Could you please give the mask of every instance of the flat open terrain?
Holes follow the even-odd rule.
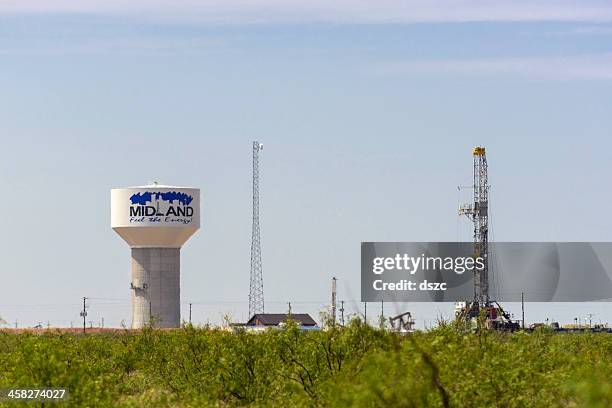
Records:
[[[452,327],[444,327],[428,332],[402,336],[366,326],[354,320],[348,328],[316,332],[302,332],[294,328],[260,334],[232,333],[220,330],[187,328],[169,331],[147,329],[137,332],[113,329],[86,335],[58,331],[14,333],[7,330],[0,332],[0,388],[65,387],[70,391],[69,400],[56,406],[150,407],[213,406],[255,406],[474,407],[611,407],[612,401],[612,335],[601,333],[556,334],[544,331],[529,333],[464,333]]]

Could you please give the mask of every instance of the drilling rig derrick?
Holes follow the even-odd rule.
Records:
[[[471,322],[484,317],[487,328],[512,331],[519,329],[519,323],[511,321],[511,316],[503,310],[499,303],[490,299],[489,292],[489,200],[488,167],[485,147],[478,146],[473,149],[473,203],[462,205],[459,209],[459,214],[468,217],[474,225],[473,235],[474,259],[481,257],[484,267],[480,269],[474,269],[474,296],[472,301],[460,305],[456,312],[457,318],[462,320]]]

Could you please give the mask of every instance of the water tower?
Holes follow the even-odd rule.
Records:
[[[132,279],[130,285],[132,301],[132,328],[140,328],[151,323],[158,327],[172,328],[180,326],[180,249],[185,243],[200,227],[200,189],[160,185],[156,184],[137,187],[111,189],[111,227],[131,246],[132,266]]]

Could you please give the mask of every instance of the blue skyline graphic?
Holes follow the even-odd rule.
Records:
[[[174,192],[152,192],[148,191],[143,193],[137,193],[133,194],[130,198],[132,205],[145,205],[153,200],[153,196],[157,200],[169,201],[172,205],[176,200],[177,201],[184,205],[188,205],[193,201],[193,197],[187,194],[180,192],[172,191]]]

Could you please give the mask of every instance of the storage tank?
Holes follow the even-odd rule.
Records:
[[[131,268],[132,328],[141,328],[151,323],[158,327],[171,328],[180,327],[180,249],[185,243],[200,227],[200,189],[160,185],[156,184],[136,187],[111,189],[111,226],[131,247],[132,264]]]

